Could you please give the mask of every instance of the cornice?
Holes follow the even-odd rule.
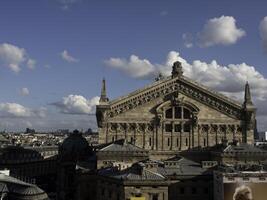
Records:
[[[183,94],[204,104],[229,116],[239,119],[241,116],[242,104],[238,102],[208,88],[196,82],[191,80],[186,77],[183,76],[179,77],[174,77],[176,78],[168,77],[159,81],[157,81],[152,84],[123,96],[109,102],[110,111],[109,112],[109,117],[112,117],[150,102],[160,97],[164,97],[167,95],[177,91],[182,94]]]

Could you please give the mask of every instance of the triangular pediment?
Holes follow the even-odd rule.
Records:
[[[158,98],[161,98],[176,92],[183,94],[212,108],[232,117],[239,119],[241,114],[242,104],[208,88],[196,82],[195,82],[184,76],[180,76],[178,77],[168,77],[162,80],[157,81],[152,84],[121,97],[120,97],[109,102],[109,117],[115,116],[141,106],[150,102]]]

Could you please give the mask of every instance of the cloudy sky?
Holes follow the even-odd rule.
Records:
[[[112,99],[141,87],[151,82],[158,73],[169,75],[173,61],[179,60],[183,63],[185,75],[242,102],[245,81],[250,83],[254,102],[258,109],[258,130],[267,130],[267,110],[266,106],[267,88],[267,1],[233,1],[205,0],[201,1],[185,0],[178,1],[174,0],[159,1],[151,0],[142,1],[118,0],[29,0],[25,1],[17,0],[0,0],[0,130],[18,131],[30,127],[39,130],[52,130],[65,128],[78,129],[96,128],[94,112],[99,98],[102,78],[106,77],[108,96]]]

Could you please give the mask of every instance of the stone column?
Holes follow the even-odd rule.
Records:
[[[218,126],[216,125],[212,125],[214,126],[215,134],[215,144],[217,145],[219,143],[218,140]]]
[[[129,127],[127,123],[124,123],[123,127],[124,126],[125,140],[127,143],[128,141],[128,132],[127,134],[128,130],[128,126]]]
[[[162,146],[162,150],[164,150],[164,135],[165,125],[162,121],[162,140],[161,138]]]
[[[136,145],[136,136],[137,128],[137,124],[135,123],[133,124],[134,134],[134,145]]]
[[[142,124],[143,140],[143,147],[145,150],[146,136],[145,132],[146,130],[146,125],[144,124]]]
[[[158,145],[157,140],[158,134],[157,125],[154,121],[153,124],[153,149],[156,150],[158,149]]]
[[[192,148],[194,147],[194,132],[192,122],[190,124],[189,141],[189,147]]]
[[[173,121],[171,122],[172,126],[171,139],[171,143],[170,147],[171,151],[173,148],[173,144],[174,138],[173,140],[174,130],[174,125]]]
[[[116,122],[115,127],[115,140],[118,140],[118,124]]]
[[[207,127],[207,147],[210,145],[211,141],[209,141],[211,136],[210,137],[211,133],[210,134],[211,129],[210,124],[208,124]]]
[[[198,136],[197,143],[198,147],[201,147],[200,140],[201,137],[200,137],[202,133],[202,126],[200,125],[196,126],[198,127]]]
[[[181,122],[181,140],[180,138],[181,147],[180,145],[181,150],[184,150],[186,147],[184,136],[184,127],[183,129],[184,124],[185,123]]]
[[[104,125],[105,128],[106,136],[105,140],[106,138],[105,142],[106,141],[107,144],[109,140],[108,139],[108,124],[107,122],[105,127]]]
[[[236,137],[237,131],[237,125],[234,125],[233,138],[233,139],[236,143],[237,139]]]

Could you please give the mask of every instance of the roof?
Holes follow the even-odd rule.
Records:
[[[217,98],[223,99],[225,102],[230,104],[236,107],[240,108],[242,107],[242,103],[226,96],[225,95],[215,91],[208,87],[203,85],[198,82],[194,81],[187,77],[183,76],[175,79],[178,79],[182,82],[188,84],[201,90]],[[152,83],[140,89],[138,89],[126,95],[122,96],[119,97],[109,102],[110,105],[117,104],[122,101],[128,98],[138,95],[138,94],[147,90],[153,89],[162,84],[162,83],[166,83],[170,81],[170,82],[174,80],[175,78],[172,78],[172,76],[170,76],[163,79]]]
[[[202,168],[201,164],[198,163],[191,160],[187,159],[183,157],[176,157],[172,159],[170,159],[165,161],[165,166],[163,167],[159,167],[158,169],[159,173],[160,173],[166,176],[179,175],[191,175],[189,176],[201,175],[207,172],[209,170]]]
[[[106,146],[105,146],[99,150],[102,151],[104,151],[108,152],[106,151],[119,152],[128,152],[141,151],[143,152],[147,150],[145,150],[130,143],[129,143],[122,139],[123,140],[118,140],[112,143],[110,143]]]
[[[0,191],[2,192],[11,193],[13,197],[14,197],[17,199],[23,199],[26,197],[30,200],[48,200],[48,197],[46,193],[41,189],[35,185],[24,182],[13,177],[2,174],[0,174]]]
[[[0,142],[10,143],[10,141],[2,134],[0,134]]]
[[[120,171],[114,167],[106,168],[99,171],[100,175],[112,177],[117,179],[128,180],[140,180],[138,181],[145,180],[166,180],[170,176],[196,176],[209,174],[210,170],[202,168],[200,164],[188,159],[181,157],[177,157],[177,159],[163,161],[163,162],[159,161],[147,160],[133,164],[132,166],[124,170]]]
[[[234,145],[232,144],[227,146],[223,151],[225,153],[240,153],[244,152],[243,153],[247,152],[260,153],[265,153],[263,152],[267,153],[267,151],[263,150],[252,145],[247,144],[243,143],[239,145]]]
[[[108,168],[101,170],[99,174],[102,175],[109,176],[118,179],[134,181],[150,180],[151,181],[163,180],[167,179],[161,174],[156,172],[150,171],[152,170],[147,169],[140,165],[136,166],[133,166],[124,170],[120,171],[113,168]]]

